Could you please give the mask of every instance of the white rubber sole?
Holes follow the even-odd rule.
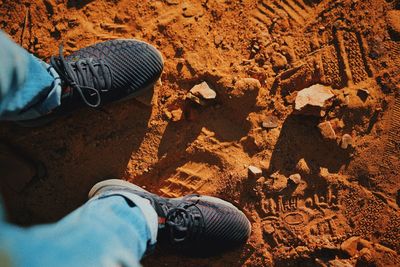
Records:
[[[141,187],[132,183],[123,180],[117,179],[108,179],[110,180],[105,180],[98,183],[94,185],[91,189],[88,194],[88,197],[91,198],[96,195],[96,193],[100,191],[102,188],[110,186],[118,186],[127,187],[137,191],[148,193],[154,195],[154,194],[149,192]],[[217,204],[223,205],[234,209],[241,213],[246,217],[244,213],[231,203],[223,200],[222,199],[210,196],[194,196],[190,199],[198,200],[202,200]],[[248,221],[249,227],[251,232],[251,224],[249,220]],[[176,198],[172,199],[179,200],[183,198],[184,197],[180,197]]]
[[[154,194],[150,192],[149,192],[141,187],[132,183],[123,180],[115,179],[108,179],[110,180],[105,180],[95,184],[89,192],[88,195],[89,198],[93,197],[99,191],[103,188],[105,187],[112,186],[118,186],[127,187],[137,191],[144,192],[151,194]],[[240,211],[239,209],[229,202],[222,200],[222,199],[210,196],[194,196],[190,198],[196,200],[204,200],[212,203],[224,205],[238,210]],[[179,200],[183,198],[184,197],[180,197],[176,198],[172,199]]]
[[[136,185],[126,181],[118,179],[108,179],[110,180],[105,180],[97,183],[92,187],[88,194],[88,197],[91,198],[99,191],[103,188],[105,187],[112,186],[121,186],[130,188],[134,190],[148,193],[152,194],[151,193]]]

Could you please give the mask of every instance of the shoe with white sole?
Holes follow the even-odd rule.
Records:
[[[244,213],[230,203],[215,197],[196,195],[189,195],[178,198],[167,198],[156,195],[145,190],[138,186],[122,180],[113,179],[103,181],[96,184],[89,192],[89,198],[100,195],[120,195],[133,194],[150,201],[158,216],[158,241],[165,241],[186,252],[193,254],[205,255],[212,254],[232,248],[246,242],[251,232],[251,225]]]

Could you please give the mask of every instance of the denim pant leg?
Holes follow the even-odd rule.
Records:
[[[47,114],[60,105],[61,97],[61,82],[58,75],[54,69],[44,62],[34,56],[12,41],[7,35],[0,31],[0,120],[21,120],[34,119]]]
[[[123,196],[113,195],[91,200],[61,220],[57,223],[26,228],[17,227],[0,221],[0,266],[56,267],[61,266],[69,267],[94,266],[98,267],[127,266],[140,266],[139,262],[146,250],[147,246],[151,241],[151,230],[142,210],[146,208],[152,209],[151,205],[147,203],[148,207],[137,206],[128,201]]]

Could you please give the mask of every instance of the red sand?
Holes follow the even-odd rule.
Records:
[[[34,54],[45,59],[58,52],[58,45],[64,42],[66,54],[95,42],[116,38],[136,38],[148,41],[162,51],[166,62],[161,85],[157,86],[150,105],[136,99],[108,106],[102,110],[85,109],[42,128],[28,129],[7,123],[0,124],[0,138],[45,165],[48,174],[27,183],[24,179],[13,185],[2,186],[11,221],[24,225],[57,220],[84,202],[88,191],[95,182],[108,177],[124,178],[168,197],[191,193],[212,194],[231,201],[244,210],[252,222],[253,232],[247,244],[233,252],[209,259],[183,258],[167,250],[159,249],[155,255],[144,260],[144,266],[257,266],[307,264],[322,266],[345,266],[339,264],[375,264],[379,266],[400,265],[400,192],[400,97],[399,93],[400,61],[400,2],[387,0],[319,1],[306,0],[258,1],[177,0],[149,1],[108,0],[82,1],[37,0],[33,1],[4,1],[0,2],[0,26],[17,42]],[[298,91],[315,84],[322,84],[331,87],[336,96],[322,118],[293,115],[293,105]],[[205,80],[217,93],[217,102],[209,106],[197,106],[185,96],[191,88]],[[247,168],[250,164],[262,169],[264,178],[248,178]],[[330,139],[323,139],[317,124],[329,120],[329,124]],[[345,134],[352,136],[353,147],[341,148],[341,140]],[[271,121],[270,114],[277,117],[278,127],[269,129],[263,127],[263,122]],[[300,174],[301,179],[297,185],[287,179],[292,174]],[[16,167],[22,177],[34,167]]]

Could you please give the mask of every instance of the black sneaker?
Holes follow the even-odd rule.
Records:
[[[27,126],[36,126],[47,123],[60,115],[66,114],[79,108],[85,106],[96,108],[108,103],[133,97],[152,88],[160,76],[163,69],[163,61],[161,53],[155,48],[149,44],[144,42],[132,39],[121,39],[117,40],[112,40],[89,46],[79,50],[64,58],[61,45],[59,57],[51,57],[50,64],[60,76],[62,87],[61,105],[48,115],[34,120],[26,121],[20,121],[20,124]]]
[[[244,213],[230,203],[218,198],[209,196],[193,195],[189,195],[178,198],[165,198],[151,193],[138,186],[122,180],[113,179],[100,182],[93,186],[89,193],[89,198],[99,195],[105,194],[110,195],[117,195],[126,192],[132,193],[149,200],[159,216],[159,224],[158,241],[165,241],[186,253],[198,255],[209,255],[221,252],[245,243],[249,236],[251,231],[251,225]]]

